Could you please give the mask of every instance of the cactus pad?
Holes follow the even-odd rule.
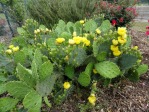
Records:
[[[85,87],[89,86],[91,80],[90,75],[89,75],[84,72],[82,72],[79,76],[78,81],[81,85]]]
[[[105,61],[103,62],[97,63],[95,66],[95,68],[100,75],[106,78],[112,79],[113,78],[118,77],[116,76],[120,75],[120,70],[118,66],[114,63],[109,61]]]

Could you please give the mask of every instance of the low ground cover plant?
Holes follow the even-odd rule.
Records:
[[[72,94],[79,88],[80,90],[84,88],[90,91],[82,95],[86,98],[85,103],[80,106],[80,111],[86,111],[87,109],[91,109],[96,105],[97,89],[97,83],[107,86],[112,83],[113,84],[118,82],[122,79],[128,79],[132,81],[138,81],[140,76],[145,73],[148,69],[147,65],[141,63],[142,57],[141,53],[137,46],[131,46],[131,39],[130,35],[128,35],[126,27],[120,27],[116,30],[112,27],[110,21],[106,20],[99,24],[98,20],[81,20],[74,23],[72,22],[65,22],[61,20],[51,29],[49,29],[35,21],[29,18],[24,25],[18,29],[19,35],[12,40],[9,46],[1,44],[0,49],[0,94],[5,96],[0,99],[0,111],[3,112],[11,110],[14,111],[24,110],[31,112],[41,112],[43,104],[50,108],[54,105],[59,105],[64,102],[67,97]]]

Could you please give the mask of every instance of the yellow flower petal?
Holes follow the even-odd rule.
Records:
[[[114,46],[118,45],[118,40],[113,39],[112,41],[113,45],[116,45]]]
[[[121,55],[121,53],[118,49],[117,51],[115,51],[114,50],[113,55],[117,57],[117,56]]]
[[[56,43],[60,44],[64,42],[66,40],[63,38],[57,38],[56,41]]]
[[[117,31],[120,36],[121,34],[121,36],[126,34],[127,32],[126,27],[118,27],[118,31]]]
[[[11,50],[14,46],[15,45],[9,45],[9,47]]]
[[[12,54],[12,50],[10,49],[9,49],[5,51],[7,54]]]
[[[118,38],[118,42],[123,45],[124,44],[126,43],[126,39],[122,37],[119,36]]]
[[[99,34],[102,32],[98,29],[96,29],[96,33]]]
[[[110,49],[113,51],[115,51],[119,50],[118,46],[112,45],[111,45]]]
[[[13,52],[17,52],[19,50],[19,46],[14,47],[12,48]]]
[[[86,22],[84,20],[80,20],[80,24],[84,24]]]
[[[69,43],[70,45],[74,45],[75,43],[76,42],[72,39],[69,39]]]
[[[96,98],[95,94],[91,94],[88,98],[89,103],[92,103],[90,104],[95,105],[96,99]]]
[[[69,89],[71,85],[70,84],[69,82],[65,82],[63,85],[64,89]]]

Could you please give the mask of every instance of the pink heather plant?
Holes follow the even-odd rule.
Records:
[[[148,36],[149,38],[149,26],[146,26],[146,36]],[[149,23],[149,20],[148,21]]]

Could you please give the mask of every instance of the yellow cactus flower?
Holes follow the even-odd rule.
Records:
[[[84,43],[86,46],[90,46],[90,42],[91,41],[87,40],[85,41],[84,42]]]
[[[84,24],[86,22],[84,20],[80,20],[80,24]]]
[[[118,31],[117,31],[120,36],[121,34],[121,36],[126,34],[127,32],[126,27],[118,27]]]
[[[77,33],[75,32],[73,32],[73,37],[76,37],[77,35]]]
[[[98,73],[96,69],[93,69],[93,73],[96,74]]]
[[[111,45],[110,49],[113,51],[115,51],[119,50],[118,46],[112,45]]]
[[[118,40],[113,39],[112,41],[113,45],[116,45],[114,46],[118,45]]]
[[[118,42],[123,45],[124,44],[126,43],[126,39],[122,37],[119,36],[118,38]]]
[[[57,38],[56,41],[57,44],[60,44],[64,42],[66,40],[63,38]]]
[[[134,46],[133,49],[134,50],[138,50],[138,46]]]
[[[49,32],[50,31],[47,27],[46,30],[46,32]]]
[[[40,33],[40,29],[35,30],[38,32],[36,33]]]
[[[88,98],[89,103],[90,103],[94,106],[96,101],[96,97],[95,94],[91,94]]]
[[[70,45],[74,45],[75,43],[76,42],[72,39],[69,39],[69,43]]]
[[[73,37],[73,39],[75,43],[76,44],[80,44],[82,40],[82,38],[78,36],[77,37]]]
[[[15,45],[9,45],[9,47],[11,50],[14,46]]]
[[[65,82],[63,85],[64,89],[69,89],[71,85],[69,82]]]
[[[96,29],[96,33],[99,34],[102,32],[98,29]]]
[[[124,38],[127,39],[127,34],[125,34],[121,36]]]
[[[37,34],[38,33],[37,30],[34,30],[34,34]]]
[[[10,49],[9,49],[5,51],[7,54],[12,54],[12,50]]]
[[[19,46],[14,47],[12,48],[13,52],[17,52],[19,50]]]
[[[115,51],[113,51],[113,55],[117,57],[117,56],[121,55],[121,51],[117,50]]]

